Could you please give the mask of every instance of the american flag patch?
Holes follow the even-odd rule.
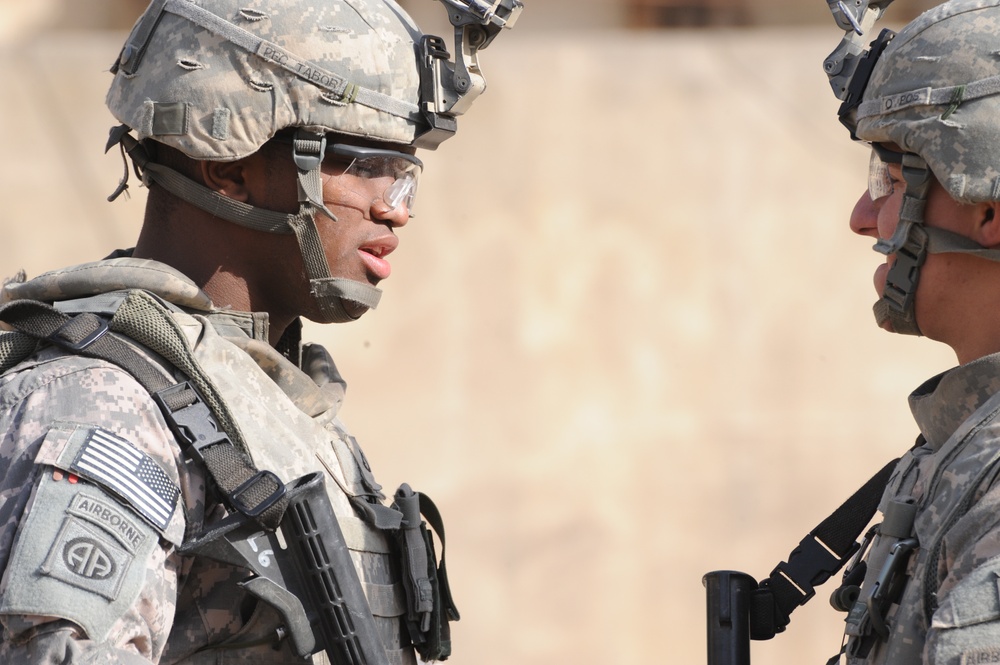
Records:
[[[151,457],[124,439],[102,429],[94,429],[89,434],[71,467],[71,471],[112,491],[126,501],[144,517],[162,531],[169,522],[177,502],[179,490],[162,469]]]

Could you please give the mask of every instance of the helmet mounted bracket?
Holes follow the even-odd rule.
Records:
[[[836,23],[846,33],[840,44],[824,61],[823,66],[836,97],[846,103],[839,112],[842,121],[852,112],[860,101],[875,62],[892,36],[886,37],[885,30],[875,42],[880,44],[880,48],[866,48],[866,37],[892,0],[856,0],[849,5],[842,0],[827,0]],[[845,122],[848,127],[854,136],[854,128]],[[856,73],[861,75],[855,83]]]
[[[895,32],[884,28],[879,35],[852,65],[855,69],[848,82],[845,96],[841,97],[842,103],[838,110],[838,116],[841,122],[850,132],[852,140],[858,140],[856,133],[857,123],[857,110],[861,102],[875,65],[884,50],[895,36]]]
[[[442,37],[426,35],[417,46],[421,73],[421,111],[430,128],[416,138],[413,145],[418,148],[434,150],[444,140],[454,134],[457,128],[457,116],[464,114],[487,87],[477,58],[479,51],[486,48],[503,29],[513,27],[523,8],[522,0],[440,0],[447,8],[449,20],[454,27],[455,43],[455,61],[451,61]]]

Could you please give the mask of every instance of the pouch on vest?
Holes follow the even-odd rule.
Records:
[[[446,660],[451,654],[450,622],[459,620],[460,616],[452,598],[447,578],[445,559],[445,543],[443,522],[435,505],[426,495],[415,492],[405,482],[395,493],[393,507],[402,512],[403,518],[397,537],[403,568],[403,583],[407,597],[407,609],[406,622],[411,641],[423,660]],[[421,515],[426,517],[441,541],[442,555],[438,565],[431,533]]]

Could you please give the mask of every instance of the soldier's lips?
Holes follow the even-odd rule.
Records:
[[[398,246],[398,238],[394,235],[388,235],[364,244],[358,249],[358,253],[367,270],[371,275],[380,280],[388,278],[391,273],[391,264],[384,258]]]

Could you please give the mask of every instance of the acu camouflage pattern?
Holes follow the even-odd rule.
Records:
[[[956,200],[967,203],[1000,200],[1000,80],[1000,60],[997,37],[1000,33],[1000,0],[954,0],[925,12],[896,35],[877,62],[866,90],[858,115],[857,137],[865,141],[896,144],[905,151],[920,155],[928,164],[937,179]]]
[[[40,444],[58,423],[98,424],[143,447],[180,486],[182,506],[146,565],[143,587],[128,611],[113,620],[106,636],[93,640],[54,608],[50,616],[0,615],[4,630],[0,662],[29,662],[76,653],[111,663],[302,663],[285,641],[277,644],[278,614],[237,587],[246,571],[204,558],[179,557],[174,548],[175,543],[222,518],[225,509],[206,495],[206,481],[201,465],[186,462],[158,409],[144,389],[122,370],[101,361],[66,355],[50,347],[5,374],[0,382],[0,497],[0,566],[7,567],[20,527],[34,508],[33,490],[46,467],[34,463]],[[312,471],[324,470],[330,497],[392,664],[413,665],[417,660],[404,631],[405,597],[386,535],[358,518],[350,500],[376,499],[379,494],[360,449],[335,416],[343,398],[343,385],[335,374],[316,383],[266,343],[266,329],[257,318],[229,312],[180,308],[173,316],[194,351],[194,357],[223,394],[242,431],[258,468],[273,470],[286,482]],[[154,293],[167,301],[209,302],[204,295],[196,296],[182,275],[154,262],[121,258],[50,273],[31,281],[7,285],[0,301],[12,296],[62,300],[61,306],[73,310],[110,308],[128,293],[114,290],[157,273],[168,277]],[[323,350],[312,348],[313,367],[332,366]],[[3,585],[18,576],[18,571],[5,570]],[[316,654],[312,662],[326,663],[325,654]]]
[[[909,578],[899,600],[889,610],[889,640],[879,640],[865,659],[850,655],[858,641],[847,640],[848,664],[877,663],[963,663],[996,662],[1000,655],[1000,515],[1000,423],[1000,354],[983,358],[931,379],[910,396],[911,408],[926,442],[903,456],[890,481],[879,508],[884,514],[890,501],[914,502],[917,509],[912,531],[919,543],[905,571]],[[878,577],[891,547],[900,539],[878,535],[870,552],[862,599]]]
[[[234,160],[251,154],[282,128],[301,127],[320,132],[333,132],[406,144],[411,143],[424,123],[419,110],[420,76],[415,48],[422,35],[409,17],[391,0],[176,0],[154,0],[135,26],[116,64],[116,75],[106,98],[110,111],[121,122],[136,130],[141,138],[151,137],[199,160]],[[239,44],[194,23],[176,12],[188,5],[208,10],[218,22],[243,31],[264,42],[254,53],[254,44]],[[358,89],[382,93],[400,106],[391,113],[368,106]]]

